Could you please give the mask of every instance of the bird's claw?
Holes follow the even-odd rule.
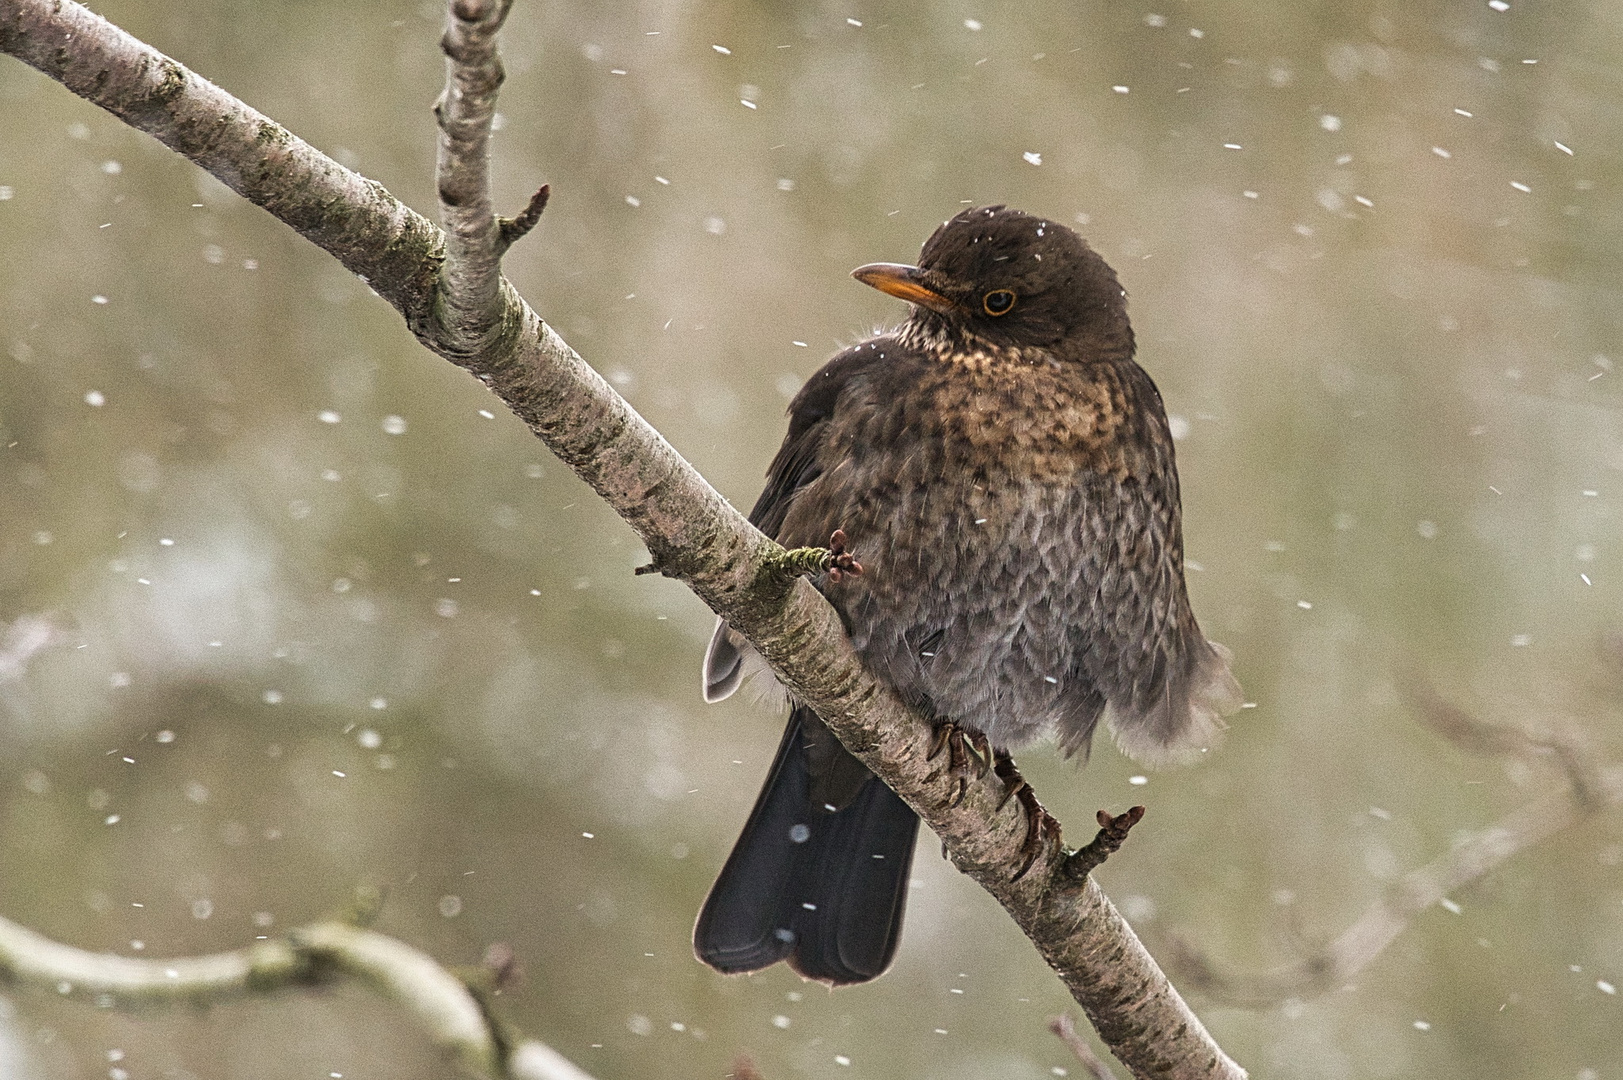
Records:
[[[979,763],[976,779],[983,779],[992,765],[995,755],[986,733],[979,731],[968,731],[967,738],[970,746]]]
[[[824,568],[830,582],[838,584],[845,576],[859,576],[864,572],[861,564],[852,553],[847,550],[848,537],[842,529],[836,529],[831,535],[826,555],[823,560]]]
[[[1016,796],[1026,811],[1028,825],[1026,836],[1021,846],[1022,860],[1021,866],[1013,876],[1010,882],[1018,882],[1028,873],[1046,853],[1051,843],[1056,845],[1060,842],[1061,826],[1037,800],[1034,790],[1028,785],[1021,788]]]
[[[992,753],[989,741],[984,733],[968,730],[950,721],[943,721],[937,725],[933,742],[925,761],[933,761],[946,750],[948,757],[944,772],[956,785],[954,793],[949,802],[949,808],[955,808],[961,804],[967,792],[968,783],[971,778],[978,780],[984,777],[990,765]]]
[[[1061,828],[1059,822],[1050,815],[1037,799],[1034,791],[1019,772],[1012,758],[1006,754],[997,754],[995,761],[995,772],[1006,788],[998,806],[1000,811],[1011,798],[1017,799],[1025,813],[1028,828],[1020,847],[1021,863],[1010,882],[1017,882],[1027,875],[1046,852],[1051,842],[1056,844],[1060,842]]]

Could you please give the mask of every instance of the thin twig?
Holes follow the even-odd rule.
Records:
[[[512,245],[525,236],[535,227],[545,209],[550,197],[550,185],[543,184],[534,194],[523,212],[516,218],[499,218],[500,237],[497,254],[504,254]]]
[[[1074,1023],[1069,1014],[1061,1014],[1050,1019],[1048,1026],[1050,1031],[1061,1039],[1088,1073],[1095,1080],[1116,1080],[1115,1075],[1106,1062],[1099,1057],[1081,1034],[1076,1031]]]
[[[30,986],[108,1006],[127,1007],[179,1002],[199,1002],[352,978],[407,1008],[445,1054],[474,1075],[499,1080],[592,1080],[589,1075],[537,1040],[500,1038],[470,989],[428,955],[392,937],[344,923],[318,923],[242,949],[199,957],[153,960],[90,952],[59,943],[0,917],[0,982]]]
[[[1097,812],[1096,819],[1100,828],[1094,839],[1087,845],[1068,856],[1063,867],[1066,874],[1079,878],[1089,874],[1122,847],[1131,830],[1144,816],[1146,808],[1142,805],[1131,807],[1121,815],[1113,816],[1103,809]]]
[[[333,254],[397,309],[423,345],[474,374],[632,526],[663,573],[680,579],[750,641],[791,692],[816,710],[843,743],[902,797],[940,836],[953,861],[1004,906],[1066,985],[1117,1057],[1142,1078],[1237,1080],[1246,1074],[1219,1047],[1094,881],[1061,874],[1062,849],[1056,843],[1017,881],[1028,826],[1021,805],[1001,805],[1002,784],[978,779],[963,796],[925,760],[933,726],[864,668],[832,607],[802,578],[786,583],[770,569],[781,548],[754,528],[536,314],[498,272],[498,239],[484,158],[499,72],[493,39],[508,0],[456,0],[445,40],[450,91],[441,102],[440,202],[452,235],[443,233],[374,183],[338,165],[266,117],[71,0],[0,0],[0,51],[10,53],[187,157]]]

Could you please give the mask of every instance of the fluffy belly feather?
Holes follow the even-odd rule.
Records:
[[[868,570],[861,576],[824,589],[854,628],[853,641],[871,667],[906,696],[944,718],[986,733],[993,744],[1013,751],[1049,734],[1074,709],[1076,646],[1071,630],[1087,601],[1080,524],[1083,519],[1080,491],[1042,486],[994,487],[972,485],[962,507],[938,506],[940,487],[926,488],[898,514],[885,514],[852,533],[854,549]]]

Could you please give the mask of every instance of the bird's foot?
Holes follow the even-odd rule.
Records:
[[[1120,848],[1125,841],[1129,832],[1144,816],[1145,806],[1133,806],[1121,815],[1113,816],[1101,809],[1096,816],[1100,829],[1093,841],[1081,849],[1068,855],[1063,865],[1063,870],[1066,875],[1078,880],[1083,879]]]
[[[784,585],[792,584],[795,578],[826,573],[831,582],[837,583],[847,576],[860,576],[863,572],[863,566],[847,548],[848,538],[843,530],[836,529],[831,536],[828,547],[802,547],[780,551],[768,557],[763,566],[763,570]]]
[[[1004,753],[997,753],[994,768],[1005,789],[997,809],[1001,810],[1011,798],[1017,799],[1024,810],[1027,822],[1027,831],[1020,848],[1021,865],[1010,881],[1018,881],[1025,876],[1045,853],[1050,843],[1059,844],[1061,834],[1060,823],[1050,815],[1037,799],[1034,791],[1019,772],[1012,757]]]
[[[830,582],[839,583],[845,575],[860,576],[863,572],[863,567],[853,554],[846,549],[848,539],[843,529],[836,529],[831,535],[823,568],[827,572]]]
[[[955,790],[948,807],[955,808],[962,803],[970,778],[979,780],[985,776],[993,756],[989,742],[984,733],[966,729],[950,721],[941,721],[936,727],[934,740],[925,761],[933,761],[943,753],[948,753],[944,772],[955,784]]]

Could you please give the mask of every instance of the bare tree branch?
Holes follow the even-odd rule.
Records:
[[[497,94],[506,75],[497,52],[497,37],[513,0],[453,0],[441,46],[446,56],[446,85],[434,109],[439,126],[437,177],[442,226],[446,235],[446,259],[438,282],[439,313],[447,344],[475,350],[483,345],[504,306],[502,292],[502,230],[492,205],[488,161],[489,141]]]
[[[1323,947],[1297,961],[1268,972],[1253,974],[1224,971],[1186,937],[1168,934],[1169,964],[1182,980],[1225,1002],[1262,1007],[1294,998],[1312,997],[1340,988],[1377,958],[1407,927],[1416,915],[1439,903],[1520,852],[1541,843],[1604,809],[1623,804],[1623,769],[1598,767],[1577,732],[1537,734],[1482,720],[1425,686],[1410,689],[1425,724],[1469,753],[1512,756],[1557,763],[1566,781],[1564,788],[1542,795],[1454,845],[1449,852],[1403,876],[1378,897],[1352,925]]]
[[[0,981],[42,988],[54,993],[121,1007],[177,1002],[203,1002],[230,996],[331,983],[346,977],[363,983],[390,1000],[405,1006],[446,1055],[472,1074],[494,1080],[593,1080],[590,1076],[543,1043],[498,1032],[475,994],[431,957],[395,938],[340,922],[318,923],[240,950],[198,957],[165,960],[139,959],[80,950],[49,939],[9,921],[0,918]]]
[[[789,689],[818,712],[845,745],[900,795],[937,832],[953,862],[996,897],[1060,976],[1113,1051],[1138,1077],[1238,1079],[1245,1072],[1224,1054],[1093,880],[1065,869],[1066,851],[1056,842],[1022,875],[1028,799],[1005,801],[1002,780],[981,778],[960,795],[957,779],[927,759],[932,726],[865,671],[833,610],[796,572],[797,565],[726,501],[526,304],[498,271],[503,229],[491,210],[485,159],[496,85],[495,36],[510,0],[454,0],[445,40],[449,84],[440,105],[439,195],[449,235],[441,232],[378,185],[344,168],[247,105],[70,0],[0,0],[0,51],[10,53],[185,156],[331,253],[398,310],[423,345],[476,375],[634,528],[662,573],[680,579],[751,641]]]

